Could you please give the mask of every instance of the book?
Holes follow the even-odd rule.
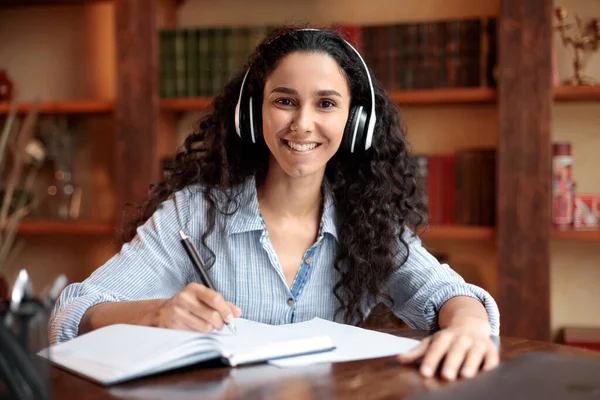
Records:
[[[600,327],[595,328],[591,327],[566,327],[562,329],[562,339],[563,343],[569,346],[579,347],[597,351],[600,351]]]
[[[233,367],[246,364],[262,362],[293,356],[334,350],[334,346],[329,336],[312,332],[298,331],[282,326],[274,326],[236,318],[237,336],[224,330],[220,332],[203,333],[125,324],[115,324],[95,330],[68,341],[51,346],[37,353],[58,367],[104,386],[112,385],[149,375],[211,360],[220,360],[226,365]]]

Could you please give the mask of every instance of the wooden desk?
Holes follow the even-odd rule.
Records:
[[[400,366],[393,357],[379,359],[287,369],[282,369],[264,364],[237,368],[212,367],[208,368],[192,367],[105,388],[74,376],[57,368],[53,369],[54,398],[62,400],[79,399],[144,399],[169,400],[192,399],[330,399],[367,399],[402,398],[440,388],[447,383],[436,378],[425,379],[420,376],[415,366]],[[542,342],[537,342],[513,338],[501,338],[501,359],[506,360],[532,350],[593,357],[600,357],[599,352]],[[419,339],[428,336],[430,332],[398,329],[384,331],[401,336]]]

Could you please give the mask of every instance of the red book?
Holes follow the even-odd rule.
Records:
[[[443,165],[443,208],[442,223],[450,225],[454,224],[455,220],[455,159],[453,154],[443,155],[442,161]]]
[[[428,190],[429,212],[429,225],[438,225],[443,224],[443,217],[444,201],[443,197],[444,193],[443,186],[444,173],[443,156],[437,155],[430,155],[428,162]]]
[[[600,351],[600,328],[585,328],[567,327],[563,329],[563,340],[566,345],[585,348],[593,350]]]
[[[362,54],[363,45],[362,36],[362,27],[359,25],[354,25],[332,24],[331,29],[341,34],[358,52]]]

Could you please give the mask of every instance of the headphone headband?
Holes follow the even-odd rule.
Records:
[[[372,81],[367,64],[355,47],[350,44],[347,40],[341,38],[344,42],[356,55],[361,62],[365,71],[368,81],[370,93],[371,110],[368,116],[368,123],[365,135],[365,150],[369,149],[372,145],[374,129],[376,121],[375,102],[375,95]],[[235,110],[235,124],[236,132],[240,138],[242,137],[241,126],[241,101],[246,82],[251,66],[250,65],[243,78],[238,99]],[[293,32],[304,31],[323,31],[322,29],[310,28],[300,28],[285,33],[274,38],[266,43],[271,43],[283,36],[287,35]],[[353,153],[355,152],[356,137],[358,125],[358,119],[356,125],[353,129],[353,135],[351,142],[350,152]],[[250,131],[252,142],[256,144],[256,136],[254,130],[254,123],[250,122]],[[249,107],[250,117],[251,121],[253,116],[252,111],[252,97],[250,97]]]

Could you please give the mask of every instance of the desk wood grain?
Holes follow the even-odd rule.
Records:
[[[224,368],[217,366],[191,367],[106,388],[94,384],[56,368],[52,371],[54,398],[64,400],[85,398],[90,400],[123,399],[166,400],[199,399],[207,400],[252,399],[400,399],[421,393],[436,390],[448,383],[437,378],[425,379],[420,376],[416,366],[402,366],[392,357],[379,359],[320,365],[289,369],[282,369],[264,364],[234,368]],[[501,341],[501,359],[507,360],[529,351],[540,351],[600,358],[600,352],[522,339],[503,337]],[[403,337],[420,339],[432,333],[407,329],[382,330]]]

